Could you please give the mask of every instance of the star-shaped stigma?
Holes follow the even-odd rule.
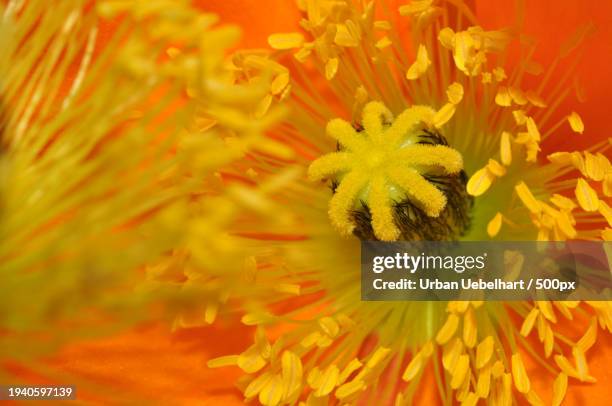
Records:
[[[430,217],[438,217],[448,203],[445,194],[423,176],[428,174],[455,175],[463,169],[462,154],[448,146],[419,143],[419,135],[437,112],[426,106],[413,106],[404,111],[394,120],[391,112],[381,102],[370,102],[364,108],[362,116],[362,130],[357,130],[349,123],[341,119],[334,119],[329,122],[326,129],[328,135],[336,139],[339,144],[339,151],[327,154],[315,160],[309,167],[308,174],[311,180],[334,179],[338,185],[329,205],[329,215],[332,223],[342,235],[351,235],[356,227],[351,215],[362,202],[367,203],[371,214],[373,232],[378,239],[388,241],[398,240],[400,231],[394,221],[394,205],[398,202],[408,199]]]

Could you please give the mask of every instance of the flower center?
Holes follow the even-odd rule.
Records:
[[[473,201],[466,191],[467,178],[463,170],[462,156],[449,146],[445,138],[430,124],[435,111],[425,106],[413,106],[402,113],[394,120],[390,111],[379,102],[371,102],[364,107],[362,122],[355,128],[345,121],[337,119],[330,121],[327,127],[327,133],[338,141],[338,150],[316,160],[309,168],[309,176],[314,179],[331,178],[334,195],[331,200],[329,213],[332,224],[344,235],[352,234],[362,239],[373,240],[446,240],[455,239],[462,235],[469,225],[469,213]]]
[[[375,171],[380,169],[379,167],[384,163],[385,159],[385,155],[384,153],[379,151],[374,151],[370,156],[366,158],[365,162],[369,168],[370,169]]]

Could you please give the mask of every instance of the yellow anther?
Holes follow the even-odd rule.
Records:
[[[334,78],[338,70],[339,64],[339,59],[337,58],[331,58],[326,62],[325,67],[325,76],[327,80],[330,80]]]
[[[304,38],[302,34],[298,33],[284,33],[282,34],[274,34],[269,36],[268,41],[269,45],[274,49],[281,50],[297,48],[302,46],[304,42]]]
[[[440,31],[438,38],[442,46],[452,51],[456,67],[468,76],[476,76],[480,74],[483,67],[487,61],[487,54],[494,52],[498,52],[504,49],[510,38],[507,33],[500,31],[485,31],[480,27],[470,27],[465,31],[455,33],[451,28],[445,28]],[[493,71],[496,80],[501,81],[505,77],[505,73],[499,68]]]
[[[423,75],[431,64],[428,54],[427,49],[424,45],[420,45],[417,54],[417,58],[415,62],[411,65],[407,72],[406,77],[409,80],[413,80],[417,79]]]
[[[606,173],[609,169],[609,165],[608,161],[606,157],[600,154],[594,155],[587,151],[584,151],[584,171],[588,178],[599,182],[603,180]]]
[[[512,162],[512,155],[511,138],[511,134],[507,132],[503,132],[501,136],[500,147],[500,152],[501,160],[504,165],[509,166]]]
[[[535,214],[539,214],[542,210],[541,206],[539,202],[533,195],[528,187],[524,182],[521,182],[515,186],[515,190],[520,199],[527,208],[530,211]]]
[[[507,76],[504,69],[502,67],[498,67],[493,70],[493,75],[494,75],[497,82],[500,82],[507,78]]]
[[[408,198],[429,216],[439,217],[447,202],[444,194],[422,175],[435,170],[436,174],[454,175],[463,169],[463,162],[460,153],[447,146],[418,144],[419,130],[436,114],[430,107],[414,106],[401,113],[394,122],[390,111],[381,102],[370,102],[364,107],[362,121],[363,131],[359,132],[346,121],[338,119],[331,120],[327,127],[327,133],[341,144],[341,151],[328,154],[317,159],[310,165],[308,173],[311,180],[321,180],[334,176],[339,183],[334,195],[331,200],[329,213],[332,224],[343,234],[348,235],[355,229],[351,215],[361,200],[367,202],[372,215],[372,225],[375,235],[382,240],[396,240],[400,234],[393,217],[393,203]]]
[[[569,123],[571,127],[574,132],[582,134],[584,131],[584,125],[582,120],[580,116],[576,112],[572,112],[567,118]]]
[[[515,103],[522,106],[527,104],[528,100],[526,98],[525,94],[521,89],[514,87],[510,87],[508,90],[511,97],[514,103]]]
[[[512,374],[514,381],[516,387],[519,392],[524,393],[528,393],[531,387],[530,382],[521,357],[518,353],[514,353],[511,359],[512,369]]]
[[[495,99],[496,104],[500,106],[506,107],[511,106],[512,102],[512,98],[507,87],[503,86],[500,86],[496,96]]]
[[[377,47],[375,48],[381,49],[381,50],[390,46],[391,44],[392,46],[392,41],[386,36],[377,41],[375,45]]]
[[[505,175],[507,171],[505,167],[500,164],[499,162],[494,159],[489,159],[489,161],[487,165],[487,169],[494,175],[497,177],[501,177]]]
[[[557,194],[553,194],[551,198],[550,197],[550,202],[552,203],[560,209],[568,211],[571,211],[577,207],[573,200],[570,199],[564,196]]]
[[[487,231],[488,235],[492,238],[496,236],[499,232],[501,229],[503,218],[502,214],[498,212],[489,222],[487,226]]]
[[[447,89],[447,96],[450,103],[455,104],[459,104],[463,98],[464,94],[464,89],[462,85],[456,82],[452,83]]]
[[[450,120],[454,114],[456,110],[456,105],[449,102],[444,105],[434,116],[433,123],[436,128],[440,128]]]
[[[435,6],[433,0],[412,0],[407,4],[400,7],[399,10],[400,14],[404,16],[410,16],[415,23],[417,27],[426,27],[434,21],[436,17],[441,14],[441,8]]]
[[[599,206],[599,201],[597,193],[584,179],[578,179],[575,190],[575,194],[579,204],[585,211],[593,212],[597,210]]]
[[[410,16],[419,17],[423,13],[427,12],[431,10],[433,6],[433,0],[414,0],[409,3],[400,7],[399,6],[399,11],[402,16]]]
[[[469,180],[467,184],[467,191],[469,195],[475,196],[479,196],[483,194],[488,190],[496,176],[486,167],[480,169],[473,174]]]
[[[524,110],[516,110],[512,112],[512,113],[515,120],[516,124],[520,126],[524,126],[525,125],[527,120],[527,116]]]
[[[526,94],[526,97],[531,104],[537,107],[543,108],[548,107],[546,103],[539,95],[532,91],[528,91]]]
[[[529,117],[528,117],[526,121],[526,125],[527,129],[529,135],[533,141],[539,141],[541,140],[541,136],[537,126],[533,118]]]

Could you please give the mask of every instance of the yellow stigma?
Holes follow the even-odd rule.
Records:
[[[388,241],[396,240],[401,234],[393,219],[393,202],[408,198],[430,217],[438,217],[447,204],[446,196],[436,187],[422,176],[426,173],[433,172],[448,175],[456,174],[464,168],[461,154],[452,148],[442,145],[421,145],[415,135],[427,123],[431,123],[436,112],[427,106],[413,106],[404,111],[394,120],[391,112],[380,102],[370,102],[364,107],[362,119],[363,131],[358,131],[349,123],[340,119],[332,119],[327,126],[327,134],[337,140],[341,147],[339,151],[321,156],[310,165],[308,175],[313,180],[320,180],[335,176],[338,186],[330,202],[329,215],[332,223],[342,235],[350,235],[356,227],[350,215],[361,199],[368,204],[372,217],[372,227],[377,238]]]

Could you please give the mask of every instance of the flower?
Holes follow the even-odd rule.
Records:
[[[271,86],[263,69],[257,82],[238,86],[224,64],[226,50],[235,43],[238,33],[234,26],[215,26],[216,16],[199,12],[184,2],[158,1],[101,1],[90,7],[86,1],[60,2],[53,7],[34,2],[11,2],[3,11],[1,30],[15,40],[5,45],[0,70],[7,79],[0,84],[2,99],[2,137],[0,141],[0,279],[7,292],[0,299],[3,359],[19,354],[26,360],[48,351],[55,345],[114,331],[117,327],[189,311],[196,296],[207,298],[207,320],[214,319],[215,309],[224,296],[192,272],[184,285],[161,284],[177,276],[171,272],[161,272],[169,262],[188,263],[180,256],[187,249],[191,259],[228,256],[237,248],[225,234],[225,226],[239,210],[275,210],[261,189],[254,193],[236,186],[223,196],[213,190],[220,184],[216,169],[245,155],[253,146],[272,155],[286,156],[286,148],[278,142],[263,138],[263,131],[283,114],[282,108],[270,108],[255,117],[252,113]],[[108,17],[120,19],[110,38],[101,39]],[[204,203],[200,197],[202,179],[206,179],[208,198]],[[269,185],[270,192],[281,185]],[[65,336],[68,325],[72,336]]]
[[[104,188],[106,201],[84,200],[83,213],[106,213],[91,223],[93,227],[113,223],[115,212],[136,213],[142,224],[123,226],[129,241],[149,243],[107,279],[120,288],[123,274],[144,262],[142,277],[128,284],[160,300],[159,287],[170,287],[173,300],[161,301],[182,335],[204,337],[213,330],[194,327],[240,318],[245,330],[230,330],[235,337],[252,330],[254,339],[238,351],[217,347],[219,357],[207,360],[210,367],[243,372],[237,384],[244,398],[265,404],[383,402],[410,403],[418,399],[430,376],[439,402],[475,404],[482,398],[493,404],[509,404],[520,398],[539,405],[545,397],[561,403],[574,381],[593,382],[596,374],[588,361],[598,340],[608,340],[612,322],[610,303],[546,302],[500,304],[492,302],[363,303],[359,299],[357,240],[350,233],[384,239],[610,239],[608,139],[592,145],[590,151],[561,150],[545,144],[564,131],[589,134],[590,124],[574,104],[553,123],[568,88],[568,78],[549,92],[552,68],[535,88],[521,73],[538,73],[530,47],[518,64],[510,57],[520,33],[483,25],[463,2],[413,1],[392,9],[387,20],[372,3],[358,5],[348,1],[299,1],[303,31],[270,35],[268,44],[277,51],[241,50],[222,63],[223,55],[237,34],[230,28],[212,29],[211,16],[200,16],[187,6],[160,2],[102,2],[98,12],[145,23],[134,41],[107,46],[122,51],[114,66],[132,80],[130,90],[141,97],[141,110],[182,99],[187,113],[182,120],[154,109],[155,114],[134,114],[137,128],[157,128],[169,146],[158,160],[132,154],[131,144],[118,143],[117,162],[134,164],[121,171],[101,171],[100,176],[110,181],[150,163],[153,182],[143,184],[142,207],[160,210],[128,210],[121,194]],[[534,363],[555,383],[543,393],[534,383]],[[119,248],[102,244],[91,248],[99,259],[121,253]],[[82,276],[81,263],[64,257],[51,271],[69,267]],[[12,141],[20,127],[9,128],[9,159],[21,156]],[[67,238],[75,225],[60,220],[61,231],[52,235]],[[78,92],[85,101],[105,100],[114,93],[92,95]],[[70,127],[61,131],[58,140],[74,140],[76,132]],[[102,75],[99,89],[111,88],[116,77]],[[131,290],[116,301],[131,311]],[[398,171],[398,157],[412,160],[407,172]],[[163,99],[155,96],[168,85],[177,92]],[[164,345],[164,349],[185,358],[186,349]],[[585,329],[569,332],[561,317]],[[41,34],[57,33],[63,26],[41,27]],[[37,101],[26,93],[21,104],[29,106]],[[411,36],[400,36],[401,25],[411,27]],[[136,91],[151,80],[155,84],[143,94]],[[100,234],[100,244],[116,236],[109,232]],[[131,334],[109,347],[130,344]],[[68,175],[82,172],[80,163],[69,168]],[[89,255],[77,239],[74,252]],[[58,165],[54,161],[47,179],[54,179]],[[151,139],[140,134],[136,139],[146,146]],[[52,258],[63,250],[42,250]],[[13,188],[20,182],[6,181],[0,185]],[[36,159],[29,159],[25,168],[36,167]],[[112,123],[124,122],[98,112]],[[391,212],[407,214],[400,222]],[[147,337],[158,337],[158,332],[146,330]],[[71,14],[62,9],[58,21]],[[40,317],[34,323],[57,320]],[[100,162],[95,153],[87,162]],[[93,299],[92,306],[108,310]],[[128,191],[142,190],[128,183]],[[91,191],[85,184],[78,192]]]
[[[247,311],[242,323],[257,326],[255,344],[242,353],[209,361],[211,367],[238,365],[246,374],[240,385],[247,401],[255,398],[267,405],[290,403],[297,398],[307,402],[354,402],[374,396],[385,401],[410,402],[428,365],[432,365],[440,399],[475,404],[480,398],[502,405],[521,397],[531,403],[541,403],[541,395],[533,388],[525,359],[534,359],[557,378],[551,396],[559,401],[565,396],[568,378],[584,382],[592,381],[585,359],[597,325],[610,332],[610,304],[559,302],[511,303],[504,305],[484,302],[418,303],[360,303],[354,239],[343,239],[339,234],[387,240],[406,238],[399,214],[410,204],[410,218],[418,217],[415,228],[433,239],[529,239],[552,240],[609,238],[607,174],[610,170],[607,139],[584,151],[545,151],[543,143],[565,131],[585,132],[585,124],[573,109],[551,124],[560,95],[547,93],[553,66],[538,87],[530,87],[522,74],[525,65],[532,74],[539,75],[531,52],[516,65],[503,62],[519,35],[511,30],[482,29],[472,14],[449,6],[429,11],[434,2],[419,2],[401,10],[413,20],[412,55],[390,20],[377,20],[374,6],[341,1],[302,3],[305,34],[273,34],[268,42],[293,73],[291,94],[286,101],[292,110],[284,126],[274,132],[303,154],[289,164],[308,167],[311,180],[331,179],[328,190],[307,181],[296,182],[277,196],[304,220],[295,224],[299,241],[286,241],[286,232],[259,242],[262,249],[272,241],[283,251],[283,266],[257,259],[258,268],[301,287],[294,295],[306,296],[306,304],[287,310],[274,299],[253,298],[246,290],[241,296]],[[429,190],[427,182],[415,186],[419,175],[410,169],[413,158],[426,168],[437,165],[445,177],[464,169],[468,176],[463,182],[435,184],[442,195],[421,196]],[[579,309],[590,309],[590,326],[575,340],[566,338],[557,326],[559,314],[571,320]],[[438,132],[436,146],[412,150],[414,131],[431,128]],[[409,160],[402,175],[414,174],[416,180],[407,182],[394,167],[398,156]],[[278,324],[286,331],[281,337],[268,332],[269,345],[259,346],[264,330],[275,330]],[[437,218],[454,210],[451,217],[465,219],[440,228]],[[570,54],[588,31],[584,30],[561,51]],[[444,27],[451,9],[460,16],[458,26]],[[445,159],[433,161],[431,148],[444,148]],[[315,71],[327,82],[301,80]],[[540,345],[524,340],[536,329]],[[514,327],[513,314],[525,318],[520,327]],[[329,217],[322,215],[327,198],[329,202]],[[301,396],[296,395],[295,380],[301,382]],[[291,369],[278,360],[291,357]],[[251,231],[264,228],[265,219]],[[297,378],[286,370],[299,371]]]

